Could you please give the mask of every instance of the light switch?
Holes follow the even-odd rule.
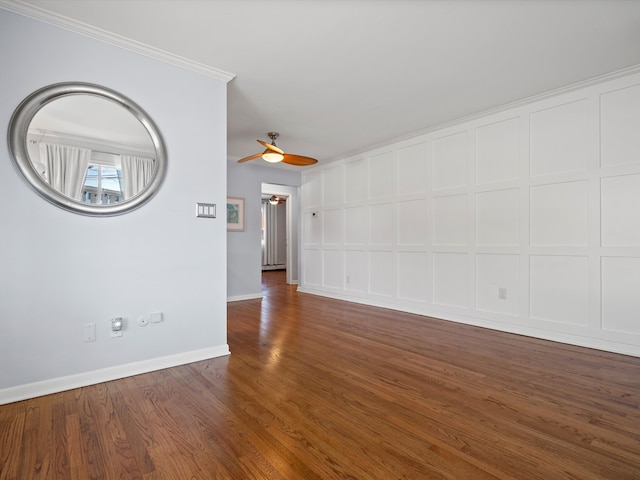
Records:
[[[198,202],[196,205],[196,216],[203,218],[216,218],[216,204]]]
[[[154,313],[150,313],[150,322],[153,323],[159,323],[163,321],[163,313],[161,312],[152,312]]]

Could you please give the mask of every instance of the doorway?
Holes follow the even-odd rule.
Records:
[[[265,212],[265,203],[273,196],[278,197],[278,204],[271,210],[277,212],[271,220],[275,222],[270,229],[266,216],[262,214],[262,234],[263,264],[262,271],[267,271],[275,269],[284,269],[286,273],[286,284],[298,284],[298,255],[298,207],[299,187],[274,184],[262,183],[261,189],[262,197],[262,211]],[[272,242],[269,230],[276,235],[277,252],[273,258],[275,252],[271,251],[272,257],[265,262],[265,243]]]

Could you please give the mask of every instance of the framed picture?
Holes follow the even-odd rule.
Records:
[[[227,197],[227,231],[245,231],[245,199],[237,197]]]

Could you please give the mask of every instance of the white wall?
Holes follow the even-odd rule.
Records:
[[[0,266],[0,403],[125,375],[228,353],[226,338],[226,228],[224,215],[214,220],[194,218],[196,201],[226,205],[226,83],[65,30],[0,9],[0,31],[2,86],[0,90],[0,131],[6,132],[10,116],[21,100],[38,88],[61,81],[94,82],[118,91],[139,103],[156,122],[167,144],[169,164],[165,184],[151,202],[134,212],[111,218],[92,218],[66,212],[47,203],[26,185],[11,164],[5,134],[0,137],[0,179],[0,223],[2,231]],[[109,338],[110,318],[123,315],[129,323],[122,338]],[[156,311],[164,312],[164,322],[141,327],[136,324],[137,317]],[[83,323],[97,323],[97,341],[83,343]]]
[[[640,75],[637,70],[626,75],[612,74],[609,78],[439,128],[401,142],[305,171],[302,182],[302,291],[413,312],[486,327],[634,355],[640,355],[640,196]]]
[[[293,230],[294,244],[298,244],[299,216],[299,202],[298,193],[301,175],[300,171],[250,164],[239,164],[230,160],[227,169],[227,183],[229,196],[245,198],[245,232],[228,232],[227,265],[227,297],[230,301],[262,297],[261,288],[262,257],[261,248],[261,199],[263,183],[273,184],[274,188],[281,185],[282,193],[290,195],[293,222],[289,227]],[[298,282],[298,254],[296,249],[295,257],[288,268],[294,273],[293,281]]]

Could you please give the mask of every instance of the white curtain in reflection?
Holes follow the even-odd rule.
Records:
[[[40,143],[39,146],[41,162],[46,165],[48,183],[56,190],[74,199],[80,199],[88,166],[91,158],[91,150],[89,149],[66,145],[44,143]]]
[[[151,181],[154,171],[154,160],[151,158],[125,155],[121,155],[121,161],[122,177],[124,185],[124,198],[128,199],[133,197],[143,190],[147,184]]]

